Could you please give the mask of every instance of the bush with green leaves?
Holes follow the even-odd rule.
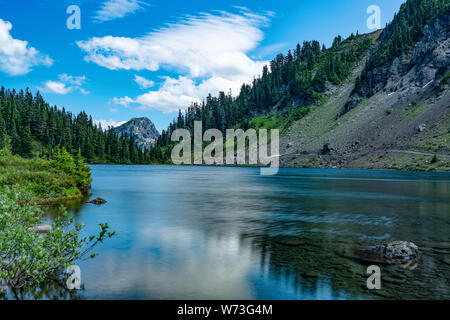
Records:
[[[99,234],[88,237],[79,237],[83,225],[73,223],[73,219],[68,216],[64,208],[62,206],[60,216],[54,221],[49,232],[45,235],[39,234],[32,229],[42,222],[43,212],[40,207],[27,201],[33,199],[34,195],[20,186],[16,185],[11,187],[5,186],[0,189],[0,281],[12,288],[22,288],[37,284],[55,274],[62,273],[64,269],[75,261],[87,255],[96,245],[113,236],[115,232],[109,232],[108,224],[100,224]],[[96,256],[91,252],[90,257]]]
[[[33,202],[42,203],[57,201],[62,199],[75,198],[80,198],[86,190],[81,190],[88,188],[90,181],[90,174],[89,167],[83,164],[82,160],[77,157],[68,161],[73,169],[66,173],[56,161],[52,162],[44,159],[37,158],[32,160],[23,158],[17,155],[12,155],[8,148],[0,149],[0,187],[5,186],[12,186],[17,184],[30,191],[34,196]]]
[[[85,164],[83,159],[81,155],[81,151],[79,150],[76,156],[72,156],[64,147],[57,146],[53,155],[53,159],[50,163],[50,166],[61,172],[63,172],[67,174],[75,180],[76,185],[78,189],[84,193],[88,191],[89,186],[91,182],[90,168]]]

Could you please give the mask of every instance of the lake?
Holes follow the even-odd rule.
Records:
[[[82,290],[69,291],[61,285],[47,283],[44,288],[23,295],[28,298],[93,299],[433,299],[450,299],[450,174],[361,170],[283,169],[275,176],[260,176],[259,168],[230,167],[93,165],[92,197],[102,197],[108,201],[106,205],[79,204],[70,209],[77,222],[86,224],[84,234],[91,234],[98,230],[98,223],[107,222],[118,235],[95,248],[98,258],[77,262],[81,269]],[[366,284],[368,263],[353,253],[355,248],[379,244],[396,240],[410,240],[420,247],[422,255],[417,266],[405,268],[391,265],[380,265],[382,290],[368,290]]]

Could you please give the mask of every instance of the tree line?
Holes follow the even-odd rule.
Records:
[[[34,95],[27,90],[18,92],[1,87],[0,92],[0,149],[8,145],[12,152],[26,158],[37,156],[52,158],[57,146],[64,147],[71,155],[78,155],[79,152],[86,161],[92,163],[149,163],[150,155],[148,151],[139,149],[133,138],[126,135],[119,135],[109,128],[103,128],[95,123],[84,111],[75,116],[64,108],[60,109],[47,103],[39,92]]]

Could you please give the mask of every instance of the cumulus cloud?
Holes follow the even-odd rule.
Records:
[[[97,124],[97,126],[101,125],[101,128],[104,130],[108,129],[108,127],[117,127],[127,122],[125,121],[115,121],[111,119],[110,120],[106,120],[100,119],[102,120],[93,120],[94,124]]]
[[[143,77],[136,75],[134,81],[139,85],[141,89],[146,89],[154,86],[155,84],[154,82]]]
[[[136,38],[107,36],[103,37],[95,37],[85,41],[80,41],[76,44],[86,53],[85,60],[112,70],[143,70],[156,71],[162,68],[170,70],[176,70],[181,75],[177,78],[166,77],[164,82],[158,90],[153,90],[132,100],[143,108],[154,108],[167,112],[185,108],[193,101],[198,101],[210,92],[215,95],[220,90],[232,89],[234,93],[238,92],[242,83],[251,81],[253,77],[259,75],[267,61],[254,61],[247,54],[257,47],[263,38],[262,27],[266,26],[269,21],[269,14],[256,14],[242,8],[240,13],[236,14],[221,11],[213,13],[201,13],[195,16],[187,16],[141,37]]]
[[[80,86],[85,82],[86,78],[85,76],[73,76],[63,73],[65,74],[61,74],[57,77],[63,82],[78,86]]]
[[[169,113],[190,105],[191,102],[198,101],[197,89],[193,80],[185,77],[180,76],[178,79],[167,77],[160,89],[155,91],[151,91],[145,94],[138,96],[133,102],[141,105],[141,109],[145,109],[148,107],[153,107],[165,113]]]
[[[56,81],[49,80],[45,82],[44,81],[44,86],[38,89],[44,92],[59,94],[64,95],[69,93],[74,90],[73,89],[72,87],[67,87],[64,83]]]
[[[76,90],[80,90],[81,94],[88,94],[90,92],[81,87],[84,83],[87,77],[83,76],[72,76],[64,73],[59,75],[58,76],[59,81],[49,80],[43,83],[43,86],[37,88],[43,92],[51,93],[63,95],[70,93]]]
[[[211,77],[198,83],[191,79],[180,75],[178,78],[165,77],[165,81],[159,89],[136,97],[132,102],[140,105],[139,109],[144,110],[150,108],[155,108],[165,113],[171,113],[187,107],[193,102],[199,102],[210,93],[215,93],[222,91],[226,88],[230,88],[237,93],[242,82],[228,79],[221,77]]]
[[[46,55],[41,54],[37,49],[29,46],[27,41],[15,39],[11,36],[10,32],[12,29],[12,25],[10,22],[0,19],[0,70],[10,75],[16,76],[17,75],[23,75],[29,73],[33,67],[40,65],[51,66],[53,62],[51,58]]]
[[[100,9],[92,19],[96,22],[103,22],[121,18],[131,14],[135,14],[137,11],[145,9],[143,7],[146,3],[141,1],[135,0],[108,0],[101,4]]]
[[[130,104],[134,102],[134,100],[127,96],[119,98],[113,98],[112,102],[115,104],[125,106],[123,107],[127,107]]]

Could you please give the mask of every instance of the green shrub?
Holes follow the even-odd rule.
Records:
[[[14,155],[7,149],[0,150],[0,186],[8,186],[19,185],[24,187],[32,193],[36,202],[43,202],[56,200],[57,198],[71,196],[80,196],[88,191],[89,186],[91,182],[90,168],[84,162],[80,154],[73,157],[63,148],[57,147],[54,153],[54,159],[50,161],[38,158],[33,160],[21,158],[20,156]]]
[[[50,162],[50,166],[61,172],[65,173],[74,179],[77,187],[83,192],[87,192],[91,181],[90,169],[84,162],[81,155],[81,151],[79,150],[77,155],[74,157],[62,147],[57,147],[53,156],[53,160]]]
[[[62,272],[64,268],[86,255],[99,243],[110,237],[114,236],[115,232],[109,232],[108,224],[100,224],[100,233],[87,238],[80,238],[79,233],[84,226],[77,224],[73,226],[73,218],[69,218],[63,208],[59,217],[55,220],[46,236],[41,236],[31,229],[42,222],[43,211],[36,205],[29,203],[35,196],[23,186],[15,185],[11,187],[7,186],[0,187],[0,283],[5,282],[10,288],[22,288],[39,283],[53,274]],[[91,253],[91,257],[96,256]]]

